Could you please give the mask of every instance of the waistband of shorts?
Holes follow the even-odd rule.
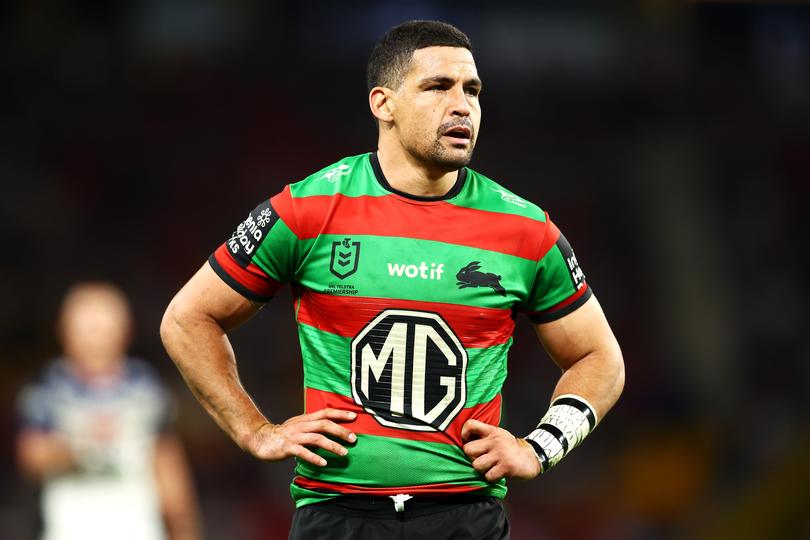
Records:
[[[451,510],[459,507],[482,502],[500,502],[497,497],[468,494],[462,494],[443,496],[426,495],[415,496],[404,502],[404,511],[396,512],[394,500],[387,496],[352,495],[343,495],[304,507],[343,515],[391,519],[412,517]]]

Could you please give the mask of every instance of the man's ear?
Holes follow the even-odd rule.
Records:
[[[369,106],[374,117],[383,122],[388,123],[393,122],[394,116],[394,103],[392,99],[393,95],[392,91],[386,87],[373,87],[369,94]]]

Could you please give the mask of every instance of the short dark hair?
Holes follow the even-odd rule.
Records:
[[[467,35],[454,26],[440,21],[422,20],[414,20],[399,24],[388,31],[374,48],[370,56],[367,67],[367,83],[369,91],[376,86],[382,86],[390,88],[397,88],[401,83],[410,66],[414,51],[431,46],[445,46],[465,48],[472,52],[472,45]]]

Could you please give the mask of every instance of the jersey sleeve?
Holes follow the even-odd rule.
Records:
[[[52,401],[49,397],[47,390],[39,384],[30,384],[23,389],[18,396],[16,404],[18,423],[18,427],[22,429],[31,429],[49,431],[53,429],[53,420]]]
[[[592,291],[588,285],[584,274],[570,244],[558,228],[547,217],[545,233],[531,291],[523,309],[534,323],[552,322],[576,310],[590,298]]]
[[[289,190],[285,188],[283,192],[263,202],[253,209],[227,240],[209,257],[209,263],[214,270],[230,287],[250,300],[267,302],[283,284],[290,282],[296,265],[297,247],[297,238],[288,225],[293,216],[281,216],[276,208],[280,206],[286,209],[291,207],[285,199],[289,199]]]

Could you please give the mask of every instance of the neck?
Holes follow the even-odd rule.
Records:
[[[377,154],[381,169],[390,185],[397,190],[413,195],[425,197],[440,197],[448,193],[457,181],[458,175],[458,170],[447,171],[418,160],[412,155],[400,147],[393,149],[380,143]]]

